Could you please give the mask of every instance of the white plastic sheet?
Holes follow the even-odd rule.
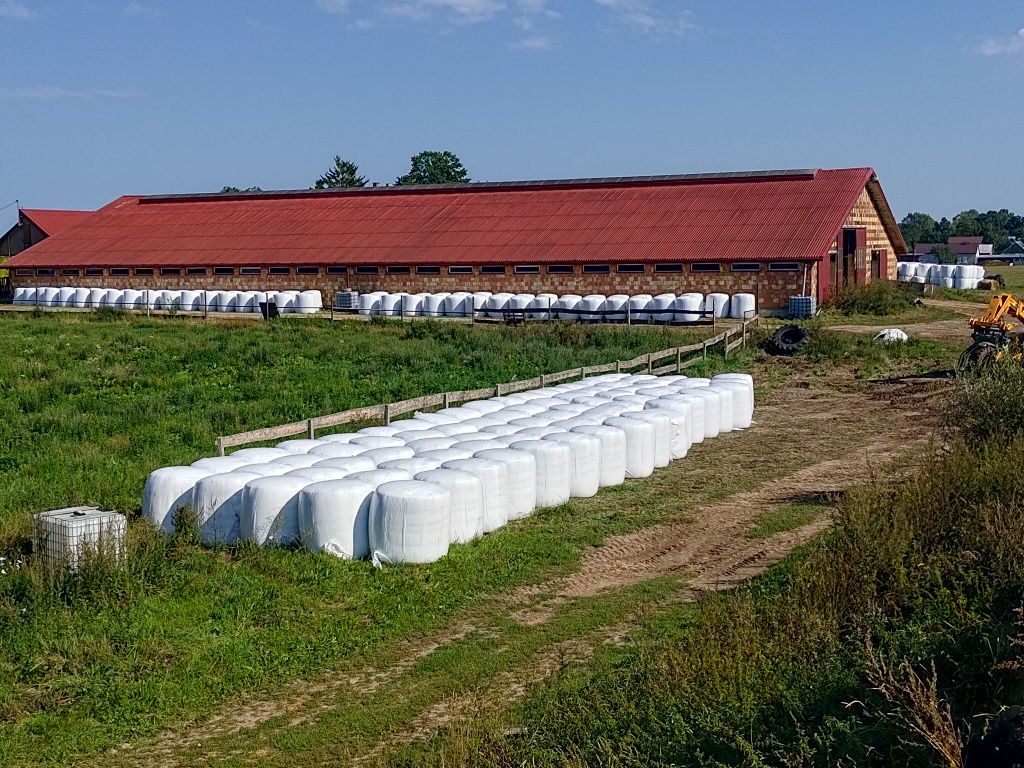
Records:
[[[483,525],[485,502],[483,481],[476,474],[449,469],[442,468],[418,473],[415,480],[433,483],[447,489],[451,495],[449,542],[454,543],[467,543],[483,535]]]
[[[144,488],[142,514],[159,527],[167,531],[173,530],[175,513],[180,509],[192,504],[192,494],[195,484],[211,475],[208,470],[189,466],[172,466],[155,470],[148,477]]]
[[[594,436],[583,434],[565,432],[563,433],[553,433],[543,437],[544,441],[558,442],[569,446],[572,454],[571,477],[571,496],[585,498],[595,495],[600,488],[601,466],[600,440]]]
[[[299,492],[298,509],[300,536],[304,546],[311,551],[321,551],[346,559],[362,559],[370,556],[368,528],[369,511],[376,488],[362,480],[344,479],[315,483],[307,486]]]
[[[370,505],[369,518],[369,544],[374,564],[407,562],[414,563],[431,563],[447,555],[450,541],[451,493],[445,488],[430,482],[412,480],[386,483],[377,488]]]

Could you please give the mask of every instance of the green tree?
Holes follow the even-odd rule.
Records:
[[[976,209],[971,209],[958,214],[953,218],[952,225],[952,235],[957,237],[974,236],[980,236],[984,234],[982,222],[980,218],[981,214]]]
[[[913,212],[904,217],[899,225],[905,240],[911,249],[918,243],[939,242],[939,236],[938,225],[934,218],[925,213]]]
[[[935,256],[940,264],[956,264],[958,260],[958,256],[955,250],[947,244],[940,244],[932,249],[931,254]]]
[[[355,163],[342,159],[339,155],[335,155],[333,166],[320,177],[316,181],[314,185],[315,189],[364,187],[367,182],[366,177],[360,175],[358,167]]]
[[[424,151],[411,158],[411,168],[409,172],[396,180],[396,185],[465,183],[470,181],[469,174],[459,158],[454,153],[447,151]]]
[[[234,193],[257,192],[263,192],[262,188],[258,186],[253,186],[246,188],[242,188],[234,186],[225,186],[219,191],[222,193]]]

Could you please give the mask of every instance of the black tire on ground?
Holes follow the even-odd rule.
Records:
[[[982,370],[992,365],[996,360],[998,351],[995,345],[988,342],[976,342],[967,348],[961,355],[957,364],[957,373],[963,373]]]
[[[786,325],[779,328],[768,340],[766,348],[769,353],[779,355],[792,355],[809,342],[809,335],[806,329],[797,325]]]

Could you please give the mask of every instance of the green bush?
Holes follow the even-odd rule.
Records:
[[[960,378],[950,404],[944,415],[945,426],[952,432],[960,434],[965,440],[974,445],[979,445],[992,441],[1002,444],[1017,439],[1024,431],[1024,368],[1008,362],[983,369],[976,374]]]
[[[881,316],[897,314],[915,308],[917,296],[910,287],[895,281],[885,280],[875,280],[865,285],[856,285],[848,286],[832,294],[823,304],[824,309],[841,315],[870,315]]]

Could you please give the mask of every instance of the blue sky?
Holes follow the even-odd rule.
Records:
[[[409,156],[422,149],[450,149],[461,156],[474,179],[494,180],[856,165],[875,166],[898,216],[915,209],[948,216],[966,207],[1024,209],[1024,6],[1018,1],[936,2],[863,0],[859,3],[635,0],[110,0],[0,0],[5,55],[0,82],[0,206],[18,197],[24,207],[95,208],[122,194],[218,190],[224,184],[292,189],[311,185],[337,152],[356,162],[372,180],[390,181],[407,169]],[[14,222],[13,208],[0,212],[0,226]]]

